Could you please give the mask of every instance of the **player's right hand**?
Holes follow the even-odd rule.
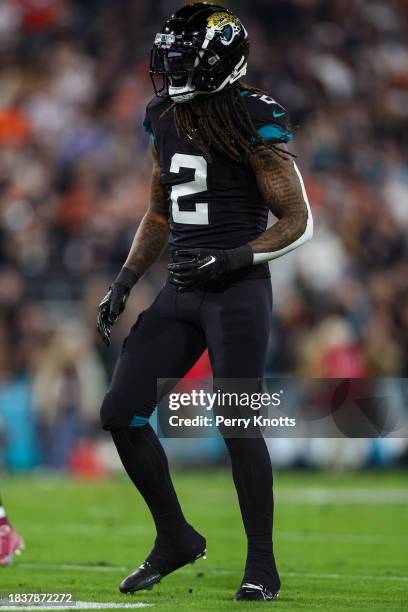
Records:
[[[108,292],[99,304],[97,318],[97,328],[100,335],[106,346],[110,347],[110,342],[111,328],[125,308],[128,297],[130,293],[130,289],[119,283],[113,283]]]

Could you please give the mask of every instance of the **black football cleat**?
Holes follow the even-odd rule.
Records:
[[[269,601],[275,599],[279,597],[279,590],[275,592],[270,591],[268,588],[260,584],[247,582],[244,582],[236,593],[235,596],[235,601]]]
[[[162,576],[157,570],[156,571],[148,561],[146,561],[130,575],[121,582],[119,589],[122,593],[130,593],[145,589],[152,589],[154,585],[160,583]]]
[[[140,590],[148,589],[152,589],[154,585],[159,583],[162,578],[188,564],[193,563],[200,558],[206,558],[206,539],[195,531],[193,540],[189,542],[188,546],[185,545],[181,548],[170,547],[168,543],[165,547],[157,541],[154,548],[144,563],[120,583],[119,591],[123,593],[133,593]]]

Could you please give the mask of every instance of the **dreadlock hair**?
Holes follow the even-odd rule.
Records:
[[[264,140],[259,134],[254,126],[241,94],[244,90],[253,93],[264,95],[264,91],[239,82],[237,84],[214,95],[204,96],[198,96],[190,102],[184,103],[173,103],[163,112],[161,116],[174,109],[174,117],[176,130],[178,135],[185,134],[208,161],[212,160],[211,151],[216,152],[234,161],[241,162],[243,158],[252,154],[256,146],[263,145],[271,149],[278,155],[287,159],[287,155],[294,156],[290,153]]]

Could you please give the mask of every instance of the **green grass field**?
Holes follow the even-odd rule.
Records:
[[[408,492],[406,474],[397,472],[338,475],[315,473],[277,473],[275,477],[275,548],[283,583],[279,601],[241,605],[231,600],[240,582],[245,552],[245,544],[234,491],[228,471],[176,473],[176,485],[188,519],[208,538],[208,558],[178,571],[153,589],[133,596],[123,596],[116,590],[121,578],[142,562],[151,547],[154,535],[150,519],[139,497],[125,479],[96,483],[80,483],[59,477],[17,478],[1,478],[1,489],[13,520],[26,539],[26,550],[14,566],[0,569],[0,592],[74,592],[78,600],[87,602],[146,603],[161,611],[259,609],[269,605],[282,612],[309,610],[320,610],[326,612],[350,610],[378,610],[382,612],[408,609]]]

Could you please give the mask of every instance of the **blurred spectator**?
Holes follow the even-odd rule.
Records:
[[[101,364],[85,335],[78,330],[72,329],[61,329],[52,339],[44,353],[37,369],[34,381],[34,400],[37,407],[39,420],[44,430],[44,449],[45,463],[53,467],[64,467],[78,437],[84,437],[94,433],[94,425],[106,385],[106,378]]]

